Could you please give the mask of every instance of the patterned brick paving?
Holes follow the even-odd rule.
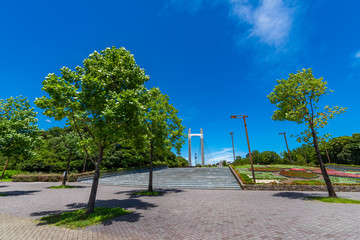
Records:
[[[79,230],[73,230],[60,227],[39,224],[36,219],[47,214],[84,207],[89,196],[90,186],[83,183],[73,183],[80,188],[68,189],[47,189],[55,183],[11,183],[2,182],[0,186],[0,193],[7,193],[6,197],[0,197],[0,239],[148,239],[318,239],[360,239],[360,229],[357,225],[360,221],[360,205],[334,204],[303,200],[307,195],[327,196],[324,193],[247,191],[229,190],[197,190],[193,189],[167,190],[163,196],[145,196],[135,197],[129,193],[137,189],[126,187],[100,185],[98,191],[97,206],[121,206],[134,212],[98,225]],[[337,193],[342,197],[346,197],[360,200],[360,192],[354,193]]]

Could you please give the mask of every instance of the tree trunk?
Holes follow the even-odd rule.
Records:
[[[328,160],[329,163],[331,163],[329,155],[325,144],[324,145],[325,149]]]
[[[337,196],[333,187],[330,179],[328,175],[324,164],[322,160],[321,155],[318,144],[317,139],[316,133],[313,127],[312,123],[310,123],[311,130],[313,138],[313,142],[317,157],[318,157],[318,159],[321,171],[328,190],[329,197],[336,198]]]
[[[85,153],[84,163],[83,168],[83,174],[86,170],[87,156],[87,153]]]
[[[62,185],[65,186],[66,185],[67,177],[70,165],[71,159],[71,155],[68,160],[68,161],[65,173],[63,179]]]
[[[148,190],[149,192],[153,192],[153,147],[151,143],[150,146],[150,162],[149,177],[149,181]]]
[[[9,159],[8,157],[4,167],[0,180],[2,180],[4,176],[6,169],[7,166],[9,161]]]
[[[88,203],[86,214],[88,215],[94,212],[96,197],[98,185],[100,174],[100,170],[99,166],[102,161],[103,154],[103,150],[102,147],[100,147],[99,152],[99,156],[97,161],[95,165],[95,170],[92,185],[91,191]]]

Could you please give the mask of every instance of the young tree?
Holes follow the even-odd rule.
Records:
[[[158,88],[151,88],[145,97],[146,105],[146,110],[143,115],[144,123],[144,128],[146,132],[145,142],[148,147],[150,158],[149,185],[147,190],[153,192],[153,162],[155,153],[159,154],[163,154],[168,152],[174,148],[179,156],[181,147],[184,143],[184,135],[183,130],[185,129],[181,124],[182,119],[179,119],[177,115],[178,111],[169,102],[169,96],[162,94]]]
[[[10,158],[21,155],[30,155],[40,137],[40,132],[36,123],[37,123],[36,113],[30,105],[28,100],[20,96],[15,98],[11,97],[4,100],[0,99],[0,154],[7,159],[0,180],[3,178],[7,166]]]
[[[63,134],[52,139],[53,147],[61,159],[65,158],[67,163],[66,166],[66,171],[65,169],[62,185],[65,186],[66,184],[68,174],[71,160],[77,155],[81,154],[81,149],[80,140],[78,134],[72,131],[68,131]]]
[[[304,124],[308,127],[303,133],[304,138],[308,138],[311,133],[311,135],[318,160],[327,188],[330,197],[336,197],[336,194],[332,185],[321,156],[318,143],[318,130],[327,125],[329,119],[333,118],[338,114],[345,112],[346,108],[336,106],[332,108],[326,105],[323,111],[318,111],[318,102],[321,96],[327,94],[332,91],[326,87],[327,83],[323,78],[314,78],[311,69],[303,69],[302,71],[298,71],[297,74],[290,74],[288,79],[277,80],[277,84],[272,92],[267,96],[272,104],[276,104],[277,109],[274,113],[272,117],[273,120],[284,121],[292,121],[300,124]]]
[[[118,48],[112,47],[89,55],[89,58],[85,59],[83,63],[84,67],[77,66],[74,72],[66,67],[61,68],[61,77],[51,73],[46,77],[42,88],[48,95],[36,100],[37,106],[45,110],[44,114],[57,120],[67,118],[67,124],[74,128],[80,137],[82,146],[87,155],[88,159],[95,165],[95,171],[91,191],[88,203],[86,214],[91,214],[94,210],[97,190],[100,173],[100,166],[103,160],[104,151],[110,146],[114,146],[123,140],[136,136],[137,126],[140,126],[139,112],[144,108],[139,101],[140,96],[146,92],[143,84],[150,78],[145,73],[136,63],[132,54],[124,48]],[[89,134],[91,138],[83,138],[82,129]],[[96,154],[96,158],[92,157]]]

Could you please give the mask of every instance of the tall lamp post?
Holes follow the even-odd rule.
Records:
[[[235,158],[234,142],[233,137],[233,132],[230,132],[230,133],[232,140],[233,156],[234,160],[234,163],[236,159]]]
[[[252,158],[250,146],[248,135],[246,122],[246,118],[249,116],[246,115],[232,115],[231,118],[234,119],[239,119],[243,118],[244,122],[245,130],[247,139],[249,154],[250,159],[251,167],[253,178],[254,183],[256,183],[256,181],[254,171]]]
[[[292,163],[291,155],[289,149],[286,137],[286,133],[285,132],[281,133],[278,134],[281,135],[283,134],[284,136],[287,149],[289,157],[290,163]]]

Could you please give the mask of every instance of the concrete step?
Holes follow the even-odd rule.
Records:
[[[235,189],[239,190],[241,189],[231,172],[229,168],[171,168],[167,169],[162,169],[153,172],[153,184],[154,188],[183,188],[206,189]],[[138,173],[117,175],[104,177],[100,179],[100,184],[125,186],[142,187],[147,187],[148,184],[149,172],[140,172]],[[92,180],[88,179],[78,181],[90,183]]]

